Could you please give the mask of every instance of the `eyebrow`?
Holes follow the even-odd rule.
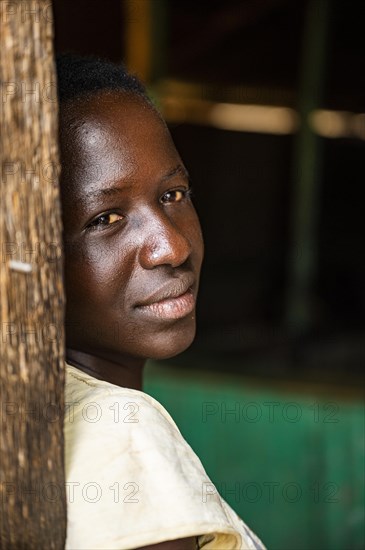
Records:
[[[98,199],[102,197],[108,196],[112,196],[116,194],[119,194],[125,190],[133,184],[129,183],[122,187],[108,187],[96,190],[89,191],[85,195],[86,198],[91,199]],[[160,178],[159,183],[164,182],[178,175],[182,175],[184,177],[188,180],[190,180],[189,174],[187,170],[183,165],[179,164],[169,172]]]

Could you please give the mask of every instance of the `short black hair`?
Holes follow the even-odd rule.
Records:
[[[142,98],[152,105],[152,101],[148,96],[145,87],[137,77],[128,72],[123,63],[116,64],[108,60],[93,56],[83,56],[72,53],[64,53],[56,56],[57,83],[58,97],[60,102],[72,101],[77,99],[90,97],[101,91],[121,91],[133,93]]]

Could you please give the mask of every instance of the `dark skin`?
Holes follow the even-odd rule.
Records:
[[[65,252],[66,317],[66,360],[88,374],[119,386],[142,390],[143,367],[148,358],[161,359],[171,357],[185,350],[193,341],[195,334],[195,309],[179,319],[149,318],[137,306],[158,289],[177,280],[190,280],[193,296],[197,296],[203,252],[203,239],[197,215],[188,193],[189,183],[187,173],[166,126],[160,117],[146,101],[132,93],[104,91],[90,98],[72,102],[62,106],[60,115],[62,172],[62,200]],[[188,550],[196,548],[195,536],[142,547],[146,550]]]

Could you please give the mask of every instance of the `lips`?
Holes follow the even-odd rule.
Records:
[[[179,278],[172,278],[147,298],[136,305],[136,311],[140,315],[152,322],[169,322],[184,318],[193,312],[195,307],[195,297],[192,288],[195,282],[193,275],[186,275]]]
[[[187,292],[193,285],[195,281],[194,276],[190,274],[187,274],[178,278],[173,278],[169,280],[150,295],[136,304],[136,307],[141,307],[148,306],[167,300],[177,298],[187,293]]]

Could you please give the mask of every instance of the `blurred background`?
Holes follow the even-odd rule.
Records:
[[[364,38],[365,2],[349,0],[83,0],[73,1],[54,0],[56,50],[99,55],[115,61],[122,61],[145,82],[169,125],[174,141],[190,173],[195,203],[201,220],[206,248],[198,306],[198,332],[194,344],[178,358],[147,364],[144,390],[164,404],[201,460],[218,490],[270,549],[364,549],[364,471],[365,259],[365,218],[363,211],[365,132]]]

